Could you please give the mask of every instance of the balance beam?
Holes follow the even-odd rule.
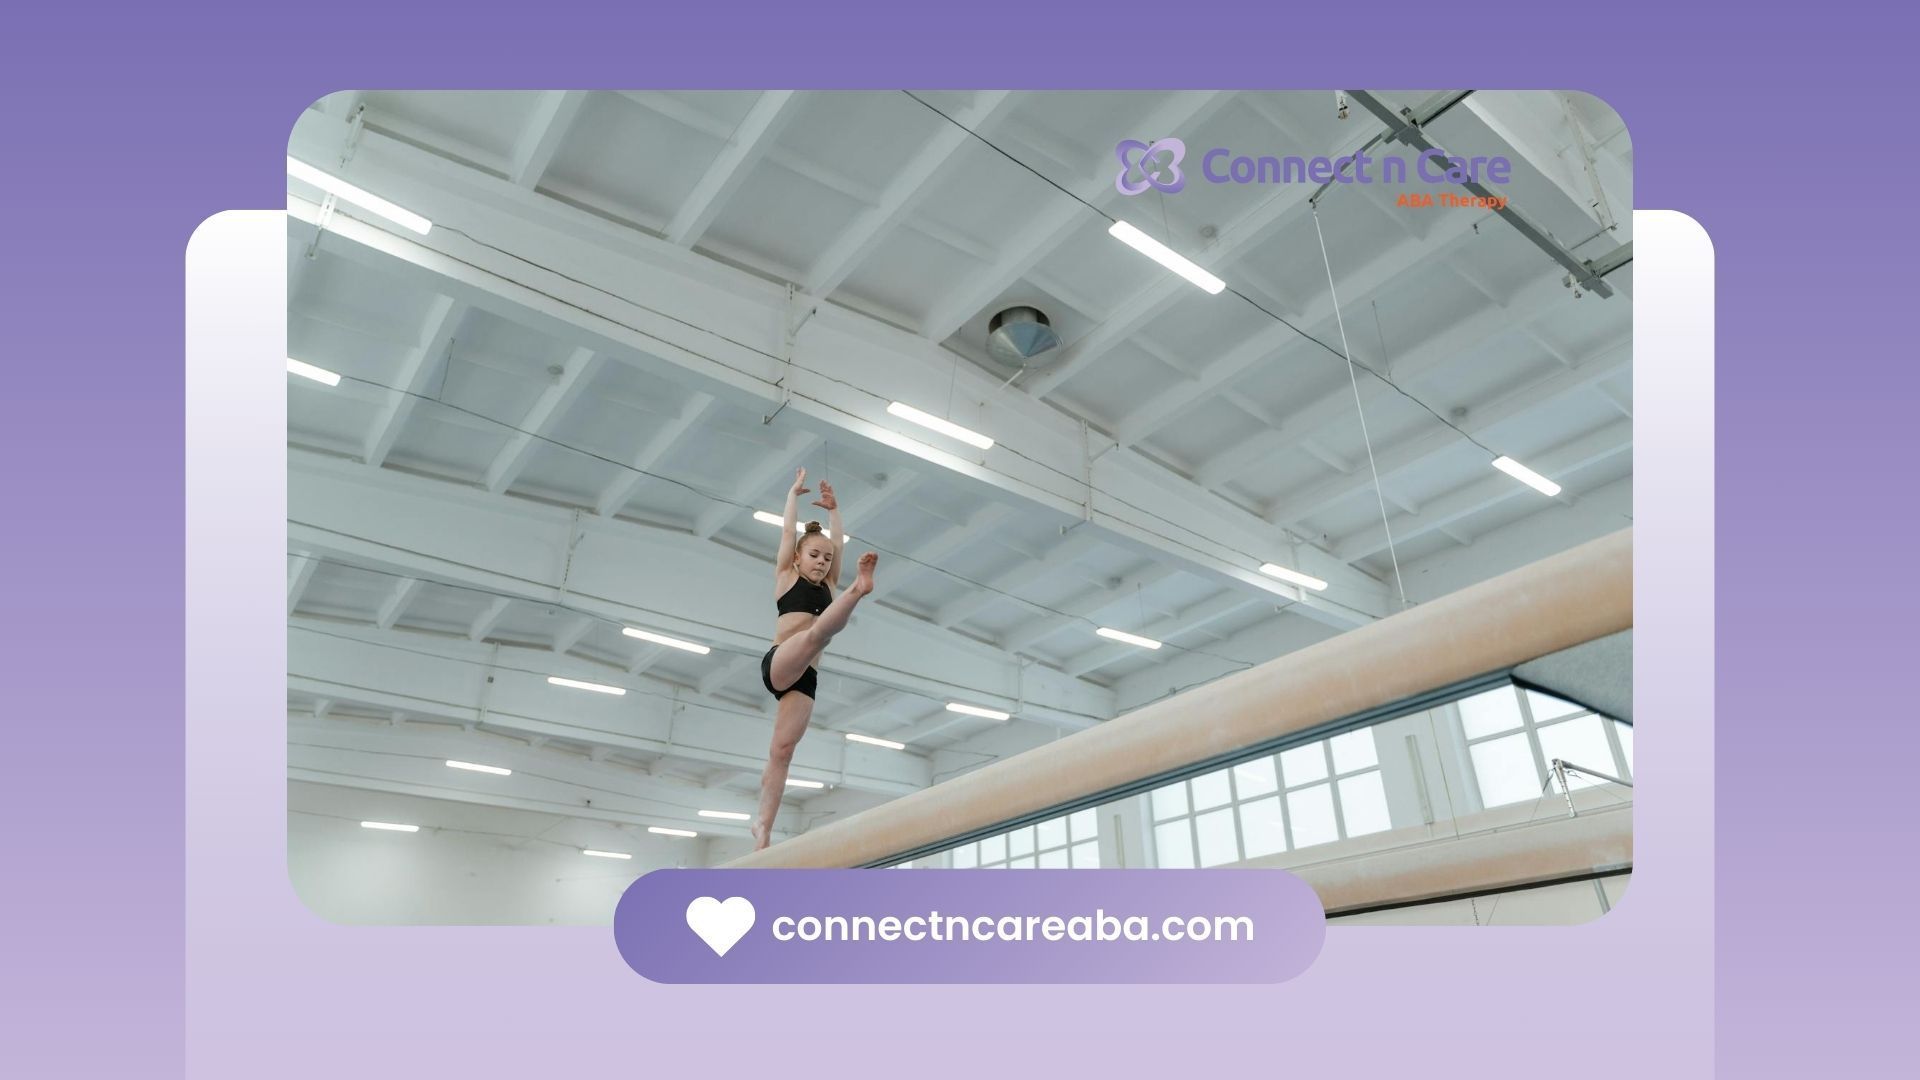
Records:
[[[733,860],[726,866],[745,868],[840,868],[868,865],[1218,758],[1249,747],[1306,732],[1628,629],[1632,626],[1632,534],[1630,528],[1144,707],[1108,722]]]

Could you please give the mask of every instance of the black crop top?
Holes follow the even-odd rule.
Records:
[[[781,615],[797,612],[819,615],[832,601],[832,594],[824,584],[816,584],[800,576],[791,588],[776,601],[777,612]]]

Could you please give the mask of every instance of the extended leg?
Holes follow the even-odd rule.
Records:
[[[794,692],[779,698],[775,727],[768,762],[762,776],[759,806],[750,827],[756,851],[768,846],[771,828],[784,793],[786,779],[795,749],[810,720],[814,702],[804,694]]]
[[[818,616],[807,630],[789,638],[778,647],[771,664],[769,677],[776,687],[787,687],[802,676],[807,668],[814,665],[832,638],[845,628],[857,603],[874,589],[873,573],[877,562],[877,554],[870,552],[860,556],[856,581],[844,591]]]

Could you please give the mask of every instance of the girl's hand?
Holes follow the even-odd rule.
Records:
[[[829,482],[822,481],[820,485],[820,498],[814,501],[812,505],[818,506],[831,512],[837,510],[837,500]]]
[[[802,495],[808,493],[811,489],[805,486],[804,483],[806,472],[805,468],[797,468],[794,482],[790,493],[796,495]]]

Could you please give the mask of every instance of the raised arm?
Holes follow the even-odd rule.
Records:
[[[776,578],[792,563],[796,549],[798,520],[798,498],[811,490],[804,485],[806,470],[798,467],[793,484],[787,495],[785,503],[783,528],[776,556]]]
[[[842,582],[846,531],[838,508],[837,499],[830,483],[823,480],[820,485],[820,498],[813,504],[828,510],[830,538],[833,547],[833,588],[838,591]]]

